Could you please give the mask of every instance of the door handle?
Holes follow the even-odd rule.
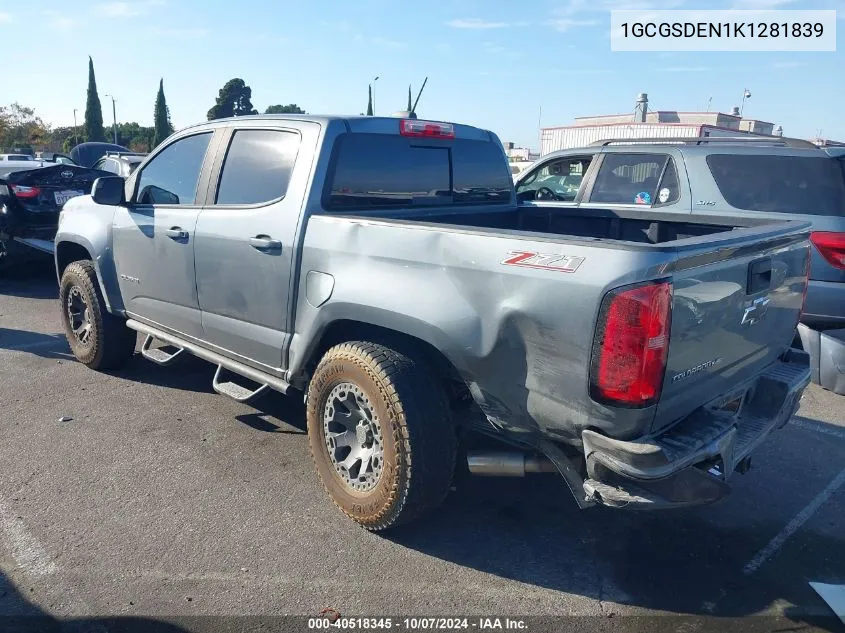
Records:
[[[183,240],[188,239],[189,235],[188,232],[177,226],[178,227],[173,227],[165,231],[166,235],[171,238],[175,240]]]
[[[282,247],[282,242],[263,235],[250,238],[248,240],[250,245],[255,248],[261,250],[271,250],[269,249],[280,250]]]

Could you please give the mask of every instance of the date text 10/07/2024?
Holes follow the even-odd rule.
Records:
[[[367,630],[392,629],[413,631],[422,630],[527,630],[528,627],[524,620],[508,618],[489,617],[467,618],[444,618],[422,617],[398,618],[351,618],[343,617],[337,618],[319,617],[308,619],[308,628],[312,630]]]

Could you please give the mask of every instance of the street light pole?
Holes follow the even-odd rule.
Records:
[[[380,76],[376,76],[373,81],[373,99],[372,97],[373,105],[373,115],[375,115],[376,89],[376,83]]]
[[[73,109],[74,121],[74,137],[75,145],[79,145],[78,135],[77,114],[77,109]]]
[[[744,91],[743,97],[741,102],[740,113],[740,117],[742,117],[744,110],[744,106],[746,99],[751,97],[751,95],[750,91],[746,88]]]
[[[118,143],[117,131],[115,98],[111,95],[106,95],[104,96],[111,98],[113,106],[113,128],[114,144],[117,145]]]

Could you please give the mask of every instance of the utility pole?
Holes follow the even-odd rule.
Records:
[[[750,91],[746,88],[744,91],[743,97],[741,102],[740,113],[740,118],[742,117],[744,109],[744,104],[746,100],[746,99],[751,97],[751,95]]]
[[[75,145],[79,145],[78,139],[78,135],[77,114],[77,109],[73,109],[74,121],[74,139]]]
[[[117,145],[118,143],[117,129],[116,118],[116,113],[115,98],[111,95],[106,94],[105,96],[111,98],[113,107],[113,130],[114,144]]]
[[[374,80],[373,81],[373,96],[372,100],[373,104],[373,114],[375,117],[375,104],[376,84],[377,80],[378,82],[379,76],[375,76]]]
[[[542,129],[542,105],[540,105],[538,111],[538,139],[540,146],[540,150],[542,153],[542,136],[543,138]]]

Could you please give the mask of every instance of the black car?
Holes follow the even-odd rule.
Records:
[[[86,142],[78,145],[73,148],[70,153],[70,158],[78,165],[85,167],[93,167],[96,162],[108,152],[133,153],[127,148],[116,144],[103,142]]]
[[[38,161],[5,161],[0,164],[0,269],[20,259],[26,259],[27,252],[33,249],[52,253],[54,239],[57,229],[59,212],[66,201],[73,197],[90,193],[94,180],[100,177],[114,175],[108,172],[67,164]]]

